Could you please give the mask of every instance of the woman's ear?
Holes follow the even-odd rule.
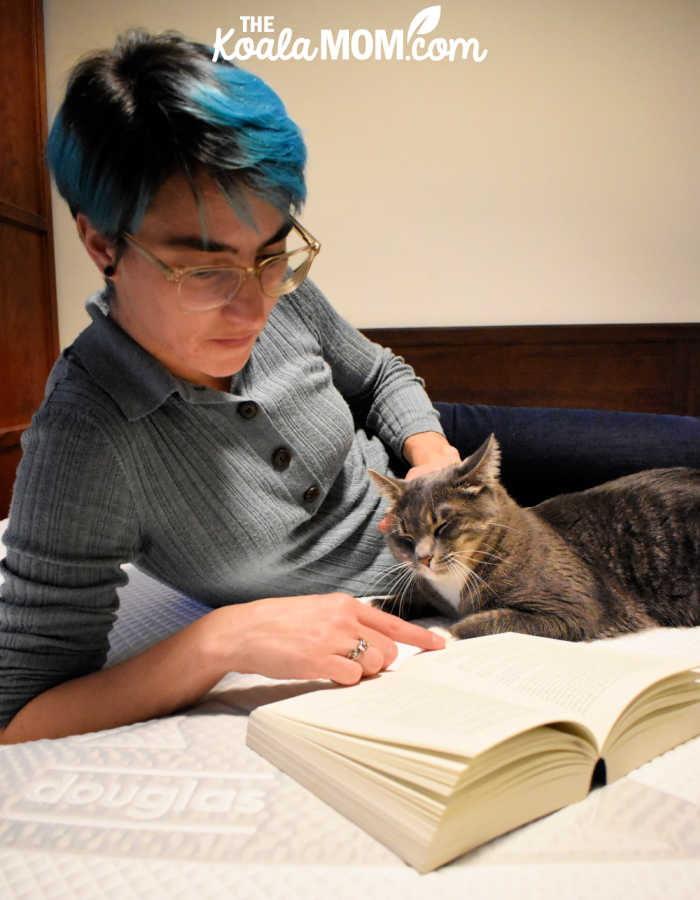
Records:
[[[91,258],[102,274],[111,277],[115,274],[117,255],[117,249],[113,242],[109,240],[97,231],[86,216],[79,212],[76,216],[76,225],[79,236]]]

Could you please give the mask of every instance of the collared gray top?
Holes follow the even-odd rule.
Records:
[[[103,295],[95,294],[86,304],[93,322],[57,360],[48,380],[44,401],[22,439],[23,457],[17,473],[7,532],[0,605],[0,726],[34,696],[57,683],[101,667],[119,601],[115,589],[127,579],[120,566],[128,560],[166,584],[212,606],[264,597],[344,590],[358,595],[382,591],[382,575],[392,562],[377,526],[382,506],[365,470],[389,471],[388,446],[399,458],[405,438],[416,432],[441,429],[437,415],[412,369],[389,350],[367,340],[334,311],[310,280],[278,301],[244,368],[232,377],[229,393],[195,385],[171,374],[113,321]]]

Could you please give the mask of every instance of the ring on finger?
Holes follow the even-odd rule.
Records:
[[[357,643],[355,647],[348,652],[347,657],[352,660],[356,660],[359,656],[367,650],[369,646],[366,640],[362,637],[358,637]]]

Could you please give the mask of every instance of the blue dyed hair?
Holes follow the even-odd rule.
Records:
[[[65,98],[50,129],[46,157],[57,186],[74,216],[82,211],[98,231],[116,242],[124,231],[138,233],[143,218],[160,186],[173,174],[184,174],[189,180],[201,215],[201,203],[194,179],[202,170],[215,181],[238,214],[247,217],[241,188],[247,188],[286,215],[298,213],[306,197],[304,174],[306,150],[300,130],[288,116],[278,95],[258,77],[224,61],[212,63],[212,47],[188,41],[174,30],[152,35],[141,29],[132,29],[119,36],[112,50],[99,51],[81,60],[71,72]]]

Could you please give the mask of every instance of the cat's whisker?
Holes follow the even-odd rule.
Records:
[[[478,548],[463,550],[455,550],[454,553],[471,557],[472,554],[478,554],[481,556],[487,556],[498,560],[505,563],[507,561],[506,557],[501,556],[498,554],[493,552],[493,547],[497,545],[486,544],[486,549]]]
[[[478,583],[484,588],[493,592],[493,590],[491,587],[479,574],[472,570],[471,574]]]
[[[469,566],[462,559],[452,559],[452,566],[448,565],[450,571],[455,572],[461,576],[470,599],[472,608],[476,609],[481,607],[480,601],[484,589],[492,590],[486,581],[482,578]]]
[[[472,601],[472,607],[475,606],[472,596],[470,586],[470,578],[471,572],[466,564],[452,556],[445,559],[449,575],[456,575],[463,583],[463,590],[465,587]]]
[[[397,595],[400,597],[404,588],[411,581],[410,572],[406,571],[402,571],[394,576],[390,584],[388,585],[387,592],[392,595]]]
[[[473,584],[470,572],[465,582],[465,587],[469,596],[471,608],[475,611],[481,608],[480,597],[481,599],[481,593]]]
[[[406,561],[400,561],[389,567],[384,572],[381,577],[385,577],[386,574],[395,572],[395,571],[403,569],[410,565],[410,563]]]
[[[400,593],[403,585],[410,577],[409,573],[403,571],[392,575],[390,581],[387,583],[386,573],[379,579],[375,582],[374,593],[386,596],[382,603],[383,608],[391,603],[391,601],[396,599]]]
[[[378,579],[378,584],[388,579],[393,579],[397,577],[397,574],[400,577],[410,564],[406,562],[400,562],[390,567],[381,574]]]
[[[483,590],[488,590],[495,594],[493,589],[484,578],[479,575],[476,571],[461,560],[456,559],[455,562],[457,566],[461,567],[467,577],[466,579],[467,587],[473,585],[478,591],[480,597]]]
[[[466,562],[455,553],[451,553],[446,559],[448,567],[452,566],[462,572],[471,572],[471,567],[468,562]]]
[[[406,564],[402,569],[402,570],[395,574],[392,582],[392,586],[395,591],[406,585],[411,583],[412,579],[412,573],[410,565]]]
[[[487,550],[481,550],[477,549],[470,552],[491,557],[501,561],[505,561],[505,557],[496,554],[491,551]]]
[[[403,612],[405,602],[414,582],[415,574],[409,562],[402,562],[397,566],[392,568],[400,570],[394,573],[389,589],[389,593],[393,595],[398,602],[398,615],[401,616]]]
[[[392,595],[398,593],[398,589],[406,579],[408,574],[408,564],[404,562],[383,573],[378,579],[376,583],[376,593],[385,593]]]
[[[399,593],[399,616],[403,616],[404,606],[404,602],[408,603],[409,601],[410,595],[417,580],[417,575],[412,569],[408,569],[402,586]]]
[[[487,527],[493,526],[501,528],[507,530],[511,531],[514,533],[520,533],[520,530],[510,526],[500,523],[493,521],[489,521],[486,523]]]
[[[499,562],[505,562],[505,558],[492,553],[486,553],[483,551],[466,551],[455,551],[450,555],[459,556],[465,556],[470,562],[474,562],[480,565],[498,565]],[[474,553],[482,553],[486,556],[491,556],[498,562],[493,562],[487,559],[474,560],[471,555]]]
[[[502,564],[502,559],[497,557],[497,561],[493,561],[486,559],[473,559],[471,551],[455,551],[450,555],[465,566],[466,564],[471,572],[475,566],[490,566],[495,567]],[[466,558],[466,562],[465,564],[464,558]]]

